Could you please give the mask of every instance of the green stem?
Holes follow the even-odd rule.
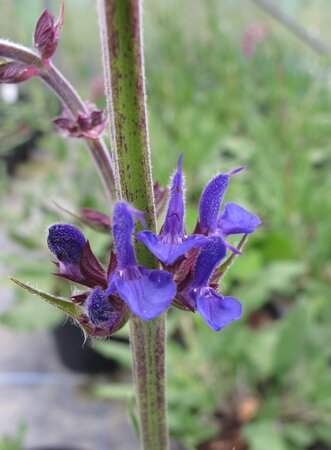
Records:
[[[147,121],[141,26],[141,0],[99,0],[99,11],[101,38],[103,53],[104,70],[113,158],[117,174],[118,183],[117,188],[118,196],[128,201],[138,208],[146,212],[146,222],[149,229],[155,231],[156,225]],[[141,447],[145,450],[168,450],[168,436],[166,406],[165,385],[166,320],[164,314],[156,319],[145,321],[135,316],[130,319],[130,336],[133,359],[133,369],[140,427]],[[144,246],[137,244],[137,256],[140,263],[151,268],[158,268],[158,263]]]
[[[145,321],[136,316],[132,317],[130,321],[130,342],[132,350],[133,362],[133,369],[136,393],[136,397],[139,417],[141,445],[144,450],[165,450],[169,448],[168,441],[167,413],[166,396],[165,358],[166,348],[166,313],[163,314],[157,318],[150,321]]]

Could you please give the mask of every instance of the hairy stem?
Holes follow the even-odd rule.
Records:
[[[155,232],[155,215],[147,121],[141,22],[141,0],[99,0],[99,15],[105,79],[113,158],[118,175],[118,195],[146,212],[146,221],[149,229]],[[159,317],[149,321],[145,321],[135,316],[130,319],[130,338],[133,357],[133,369],[140,427],[141,447],[145,450],[168,450],[168,437],[165,390],[165,366],[166,324],[165,313]],[[157,268],[157,262],[145,247],[137,244],[137,256],[140,263],[148,267]]]
[[[72,86],[52,64],[46,64],[33,52],[27,48],[10,42],[5,40],[0,40],[0,56],[8,59],[35,66],[39,72],[39,76],[45,83],[60,99],[74,117],[76,117],[79,112],[83,113],[87,113],[85,104]],[[112,199],[116,196],[115,188],[115,178],[112,163],[108,149],[102,139],[93,140],[88,138],[84,138],[95,162],[107,192]]]

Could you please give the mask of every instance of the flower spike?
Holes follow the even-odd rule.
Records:
[[[133,312],[142,318],[146,320],[152,319],[160,314],[169,307],[176,293],[176,285],[172,279],[172,275],[168,272],[163,270],[150,270],[138,265],[136,259],[132,242],[132,233],[134,228],[133,209],[125,202],[122,201],[115,204],[112,220],[114,241],[117,254],[117,270],[110,274],[109,282],[109,286],[106,292],[107,296],[117,291],[119,295],[128,305]]]
[[[201,235],[192,235],[188,237],[184,235],[184,205],[183,182],[182,163],[183,153],[179,156],[177,169],[173,177],[168,208],[164,224],[159,236],[148,230],[139,231],[136,235],[137,239],[144,243],[155,256],[161,261],[168,265],[172,264],[177,258],[188,252],[191,248],[201,246],[207,239]]]

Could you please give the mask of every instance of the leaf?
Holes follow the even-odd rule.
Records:
[[[53,295],[33,287],[15,278],[11,277],[9,278],[19,286],[27,291],[33,295],[38,297],[68,314],[74,316],[78,316],[82,311],[80,307],[74,304],[65,298],[56,296]]]
[[[285,437],[291,442],[295,444],[300,448],[306,448],[313,442],[314,438],[314,432],[312,428],[306,426],[306,424],[297,422],[299,423],[283,423],[283,432]]]
[[[297,360],[305,349],[308,336],[308,313],[306,305],[302,302],[300,302],[290,310],[283,320],[279,332],[279,339],[277,344],[276,344],[274,356],[274,372],[281,374],[286,374],[291,367],[294,367]]]
[[[273,421],[266,420],[262,421],[254,422],[249,424],[244,427],[244,434],[249,442],[249,450],[286,450],[287,447],[281,435],[281,434],[276,425]]]

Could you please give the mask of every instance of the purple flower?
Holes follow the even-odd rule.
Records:
[[[226,245],[221,237],[214,236],[209,238],[207,243],[203,245],[197,258],[194,269],[194,273],[192,281],[185,295],[205,320],[209,326],[218,331],[234,320],[239,319],[242,313],[242,307],[240,302],[234,297],[224,297],[209,286],[209,282],[214,270],[226,254]]]
[[[50,250],[57,258],[59,262],[59,269],[62,274],[74,277],[81,275],[79,264],[80,258],[84,247],[86,243],[86,239],[83,233],[75,226],[68,224],[54,224],[48,228],[48,237],[47,242]]]
[[[47,241],[49,249],[58,258],[58,263],[55,263],[60,271],[57,275],[92,288],[99,286],[107,287],[107,277],[105,271],[97,258],[92,251],[89,242],[78,228],[69,224],[54,224],[49,228]]]
[[[64,4],[62,1],[61,5],[60,14],[58,21],[54,24],[54,15],[47,10],[42,13],[36,25],[34,35],[34,45],[39,52],[43,61],[48,62],[55,52],[57,48],[59,40],[61,30],[63,25],[64,15]]]
[[[228,235],[252,233],[261,222],[260,218],[232,201],[225,204],[223,212],[219,215],[219,210],[225,193],[229,183],[230,176],[240,171],[245,167],[241,167],[226,173],[222,173],[214,177],[206,186],[201,195],[199,206],[199,228],[204,234],[209,236],[216,235],[223,237],[225,239]],[[226,246],[236,253],[241,253],[234,247],[225,241]]]
[[[14,84],[22,82],[38,74],[38,69],[34,66],[16,62],[8,62],[0,64],[0,83],[12,83]]]
[[[117,253],[117,269],[110,274],[109,285],[106,294],[112,294],[116,289],[120,296],[128,305],[132,311],[143,319],[148,320],[156,317],[170,306],[172,300],[176,293],[176,285],[172,279],[172,275],[168,272],[163,270],[150,270],[138,265],[136,259],[132,242],[132,234],[134,227],[134,222],[133,215],[137,215],[141,219],[142,213],[129,206],[127,203],[121,201],[115,204],[112,220],[114,241]]]
[[[196,235],[186,236],[184,226],[184,207],[183,184],[182,162],[183,154],[179,157],[177,170],[173,177],[169,204],[164,224],[159,235],[147,230],[140,231],[136,235],[137,239],[143,242],[158,259],[168,265],[172,264],[177,258],[186,253],[193,247],[200,247],[207,239],[202,235]]]

